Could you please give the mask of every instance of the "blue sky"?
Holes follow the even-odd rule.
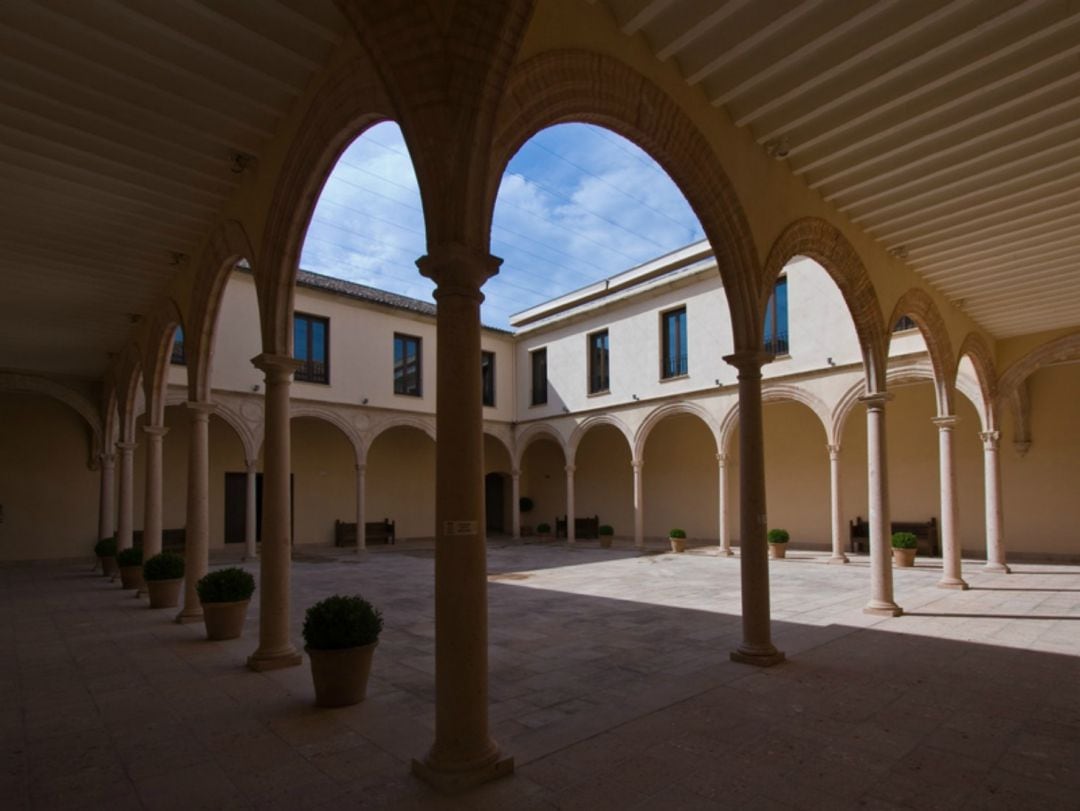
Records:
[[[607,130],[588,125],[568,124],[546,129],[527,142],[511,162],[501,184],[493,221],[492,252],[504,260],[500,273],[486,284],[482,318],[490,326],[507,327],[509,315],[702,238],[701,227],[681,194],[661,168],[633,144]],[[399,129],[389,122],[370,129],[347,149],[331,175],[318,202],[303,249],[301,267],[429,301],[434,284],[419,275],[414,261],[425,252],[423,218],[413,169]]]

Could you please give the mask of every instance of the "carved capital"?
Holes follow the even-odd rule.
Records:
[[[838,444],[828,444],[827,448],[830,460],[834,461],[839,459],[841,450],[841,446]]]
[[[983,443],[985,450],[992,450],[996,451],[999,447],[1000,435],[999,431],[993,430],[995,431],[980,432],[979,436]]]
[[[761,367],[773,360],[773,355],[762,350],[740,350],[723,357],[724,361],[738,370],[739,379],[761,377]]]
[[[163,437],[168,433],[169,429],[165,426],[151,425],[146,425],[141,429],[152,439],[159,439]]]
[[[866,406],[867,410],[876,411],[884,410],[885,404],[894,398],[893,394],[886,392],[881,392],[877,393],[869,393],[861,396],[857,399]]]
[[[302,365],[302,361],[286,356],[263,353],[251,359],[251,363],[257,368],[265,373],[267,384],[290,382],[295,371]]]
[[[436,301],[445,296],[463,296],[483,302],[483,296],[480,290],[483,284],[498,272],[502,259],[458,243],[451,243],[432,247],[428,254],[415,261],[421,274],[433,280],[438,285],[434,295]]]
[[[953,415],[944,416],[932,418],[932,422],[941,430],[952,430],[960,421],[958,417]]]

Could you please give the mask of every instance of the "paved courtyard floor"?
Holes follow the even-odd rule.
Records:
[[[293,570],[295,640],[305,607],[328,594],[361,592],[384,610],[385,624],[366,703],[341,710],[316,709],[308,666],[258,675],[243,666],[257,638],[254,607],[242,640],[208,643],[201,625],[176,625],[173,610],[154,611],[83,564],[0,566],[0,808],[284,808],[668,809],[851,808],[1080,808],[1080,566],[1018,565],[1010,576],[982,573],[974,562],[964,562],[970,592],[938,590],[939,561],[895,572],[897,598],[908,614],[897,619],[863,616],[870,576],[867,558],[829,567],[823,554],[794,552],[770,565],[775,640],[790,661],[766,671],[732,663],[727,656],[739,641],[739,561],[703,547],[681,556],[634,549],[490,542],[491,718],[495,735],[517,766],[514,776],[447,800],[409,775],[409,760],[425,753],[433,734],[433,551],[421,543],[356,555],[320,550],[299,555]]]

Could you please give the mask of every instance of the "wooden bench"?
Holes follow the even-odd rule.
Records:
[[[371,544],[376,543],[395,544],[395,522],[385,519],[380,522],[365,522],[365,544]],[[357,546],[356,522],[344,522],[335,520],[335,546]]]
[[[916,536],[918,543],[918,554],[925,556],[936,557],[940,555],[937,520],[932,516],[929,521],[921,522],[895,521],[891,523],[891,533],[902,532],[910,532]],[[858,516],[854,520],[849,522],[850,530],[850,549],[851,553],[869,551],[869,524]]]
[[[574,522],[575,534],[575,539],[597,539],[599,536],[599,520],[597,515],[592,517],[575,518]],[[567,515],[556,519],[556,537],[567,537]]]

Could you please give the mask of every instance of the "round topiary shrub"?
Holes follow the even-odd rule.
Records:
[[[333,650],[363,646],[376,642],[383,627],[381,613],[359,595],[334,595],[319,602],[307,609],[302,632],[307,647],[318,650]]]
[[[143,576],[146,581],[154,581],[178,579],[183,577],[185,568],[184,559],[176,554],[168,552],[163,552],[148,559],[143,565]]]
[[[119,567],[129,567],[142,565],[142,548],[133,547],[129,547],[118,552],[116,556]]]
[[[524,496],[519,499],[519,508],[520,512],[525,513],[530,512],[534,506],[534,502],[530,497]]]
[[[908,532],[894,532],[891,537],[891,547],[898,549],[917,549],[917,537],[914,533]]]
[[[255,589],[255,581],[253,576],[242,568],[230,567],[210,572],[199,580],[195,586],[201,603],[216,603],[237,602],[250,599]]]
[[[787,543],[790,539],[790,534],[784,529],[770,529],[767,534],[767,541],[770,543]]]
[[[537,525],[537,533],[542,534],[547,534],[551,532],[551,528],[549,524],[545,523],[541,523]]]
[[[117,555],[117,542],[115,537],[109,537],[98,540],[94,547],[95,555],[99,557],[112,557]]]
[[[610,536],[614,534],[614,528],[610,525],[600,525],[598,528],[598,534],[602,536],[606,535]]]
[[[684,529],[678,528],[674,528],[669,531],[669,538],[681,539],[685,539],[687,535]]]

